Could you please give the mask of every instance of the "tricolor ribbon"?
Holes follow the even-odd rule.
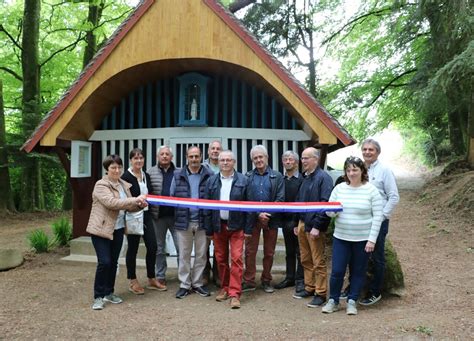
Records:
[[[326,211],[337,212],[342,211],[342,205],[338,202],[266,202],[244,201],[227,201],[202,199],[180,198],[165,196],[147,195],[147,202],[152,205],[158,205],[185,208],[217,210],[239,211],[252,212],[291,212],[295,213],[308,212],[328,212]]]

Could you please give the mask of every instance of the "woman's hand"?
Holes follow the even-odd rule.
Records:
[[[146,200],[146,196],[145,195],[141,195],[137,197],[136,198],[136,203],[139,207],[143,208],[148,206],[148,204]]]
[[[375,243],[371,242],[372,241],[367,241],[365,248],[365,252],[369,253],[373,252],[375,247]]]

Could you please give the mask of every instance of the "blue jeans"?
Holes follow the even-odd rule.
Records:
[[[365,246],[368,241],[353,242],[341,240],[333,237],[332,268],[330,279],[330,298],[339,304],[339,299],[347,266],[349,265],[351,272],[351,280],[348,298],[357,301],[365,281],[366,272],[369,255],[365,250]]]
[[[117,270],[118,260],[122,246],[124,234],[124,228],[113,231],[113,240],[111,240],[93,235],[91,237],[92,242],[95,249],[98,261],[94,284],[94,298],[104,297],[114,292],[114,288]]]
[[[383,283],[385,268],[385,240],[388,233],[389,222],[388,218],[382,222],[377,240],[374,251],[371,256],[373,263],[373,278],[369,285],[369,292],[376,296],[380,296]]]

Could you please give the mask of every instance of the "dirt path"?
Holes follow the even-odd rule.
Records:
[[[241,310],[231,310],[227,304],[215,302],[214,297],[206,298],[192,295],[180,301],[174,298],[177,287],[176,273],[172,273],[168,292],[148,292],[139,298],[127,292],[127,284],[123,267],[117,281],[116,292],[124,298],[124,304],[113,306],[109,305],[102,311],[90,310],[95,265],[65,262],[60,259],[68,250],[36,256],[17,269],[0,273],[0,339],[138,339],[193,340],[200,339],[316,339],[363,338],[376,339],[397,338],[474,339],[474,298],[473,291],[474,277],[473,262],[474,258],[472,224],[452,216],[436,220],[431,206],[419,201],[415,185],[401,191],[401,201],[391,221],[389,237],[396,248],[405,273],[406,293],[402,298],[386,297],[377,305],[368,308],[360,307],[358,316],[348,317],[343,311],[330,315],[323,315],[320,310],[307,308],[304,301],[293,299],[291,288],[266,295],[261,289],[243,296]],[[18,227],[25,231],[32,227],[29,221],[1,223],[0,248],[10,244],[19,245],[23,242],[18,233]],[[146,273],[142,267],[138,273],[142,280]],[[53,217],[42,217],[47,226]],[[281,274],[273,279],[279,282]],[[40,224],[41,218],[32,225]]]

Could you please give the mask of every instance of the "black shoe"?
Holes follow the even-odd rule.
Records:
[[[176,296],[176,298],[181,299],[185,297],[189,294],[189,289],[181,288],[177,291]]]
[[[299,292],[295,292],[295,295],[294,293],[293,298],[297,299],[301,299],[309,297],[311,297],[315,294],[313,292],[309,292],[304,289],[303,290]]]
[[[208,290],[205,286],[202,286],[198,287],[194,287],[192,288],[193,292],[197,293],[198,294],[203,297],[207,297],[210,296],[210,292]]]
[[[324,304],[326,300],[324,297],[317,295],[315,295],[313,299],[306,305],[309,307],[318,307]]]
[[[295,292],[299,292],[304,290],[305,289],[304,280],[296,280],[295,283]]]
[[[248,284],[244,282],[243,284],[242,282],[241,291],[244,292],[255,291],[256,289],[256,287],[252,285]]]
[[[267,293],[273,293],[275,291],[273,287],[270,282],[262,282],[262,286],[264,291]]]
[[[378,302],[381,298],[382,297],[381,294],[377,295],[370,295],[370,294],[365,298],[358,303],[364,306],[369,306],[374,304]]]
[[[275,289],[283,289],[289,287],[291,287],[295,285],[295,282],[291,280],[287,279],[284,279],[284,280],[274,286]]]

